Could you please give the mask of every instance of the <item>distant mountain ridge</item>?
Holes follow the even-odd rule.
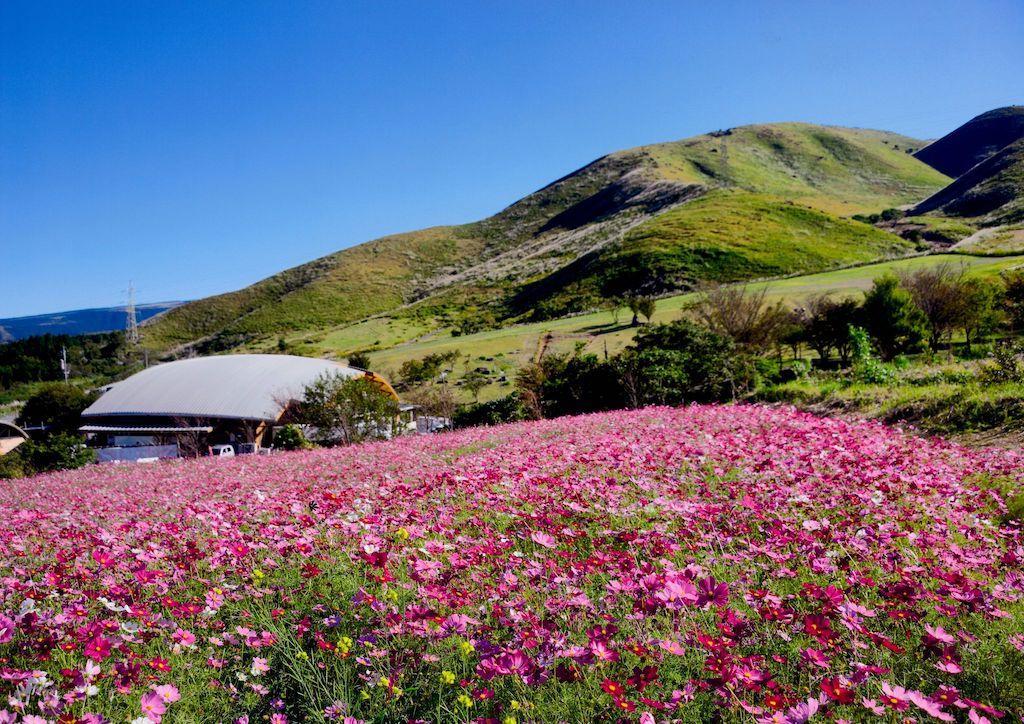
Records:
[[[77,335],[113,331],[126,328],[126,311],[125,306],[74,310],[47,314],[0,319],[0,343],[43,334],[60,334]],[[163,312],[185,303],[180,301],[136,305],[137,318],[140,322],[151,318]]]
[[[950,177],[956,178],[1007,146],[1024,137],[1024,106],[1018,105],[995,109],[977,116],[941,138],[929,144],[915,153],[915,157]]]
[[[316,334],[380,314],[428,317],[443,327],[466,317],[501,320],[542,318],[591,308],[609,296],[633,292],[658,293],[688,288],[705,281],[726,281],[820,269],[906,254],[915,246],[895,235],[848,217],[915,203],[946,186],[951,179],[912,156],[924,142],[889,132],[795,123],[746,126],[608,154],[531,194],[484,221],[393,235],[361,244],[280,273],[241,290],[181,305],[143,326],[144,344],[165,351],[189,347],[209,352],[246,347],[305,331]]]
[[[960,171],[955,181],[918,204],[910,211],[911,215],[935,214],[970,219],[976,226],[987,227],[1024,222],[1024,106],[1009,106],[980,115],[915,154],[919,158],[939,170],[952,169]]]

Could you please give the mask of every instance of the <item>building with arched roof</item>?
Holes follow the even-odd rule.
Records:
[[[195,453],[213,444],[229,443],[258,447],[266,442],[274,427],[284,420],[290,407],[302,398],[305,387],[323,375],[338,375],[368,378],[397,401],[399,397],[386,381],[373,373],[349,367],[333,361],[289,355],[239,354],[186,359],[153,366],[113,385],[82,413],[82,432],[92,435],[97,442],[120,447],[161,446],[196,447]]]
[[[14,423],[0,420],[0,456],[9,453],[21,444],[29,439],[28,434]]]

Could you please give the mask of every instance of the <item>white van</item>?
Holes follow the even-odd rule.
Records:
[[[211,455],[215,457],[235,457],[235,452],[234,447],[230,444],[220,444],[218,445],[214,445],[211,449]]]

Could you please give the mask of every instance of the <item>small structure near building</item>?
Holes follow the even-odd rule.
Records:
[[[7,454],[29,439],[28,433],[14,424],[10,422],[0,420],[0,456]]]
[[[88,434],[99,447],[99,460],[133,460],[206,454],[213,446],[231,444],[237,452],[256,452],[272,443],[274,427],[283,423],[293,405],[301,399],[306,386],[325,373],[368,378],[397,400],[397,394],[385,380],[371,372],[356,369],[328,360],[287,355],[241,354],[186,359],[150,367],[114,385],[82,413],[81,432]]]

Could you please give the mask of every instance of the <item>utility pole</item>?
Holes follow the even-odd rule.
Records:
[[[66,347],[62,345],[62,349],[60,363],[60,367],[63,374],[65,383],[69,384],[70,368],[67,359],[67,354]]]
[[[134,294],[134,288],[131,281],[128,288],[128,300],[126,308],[126,340],[129,345],[136,345],[139,341],[139,335],[136,312]]]

